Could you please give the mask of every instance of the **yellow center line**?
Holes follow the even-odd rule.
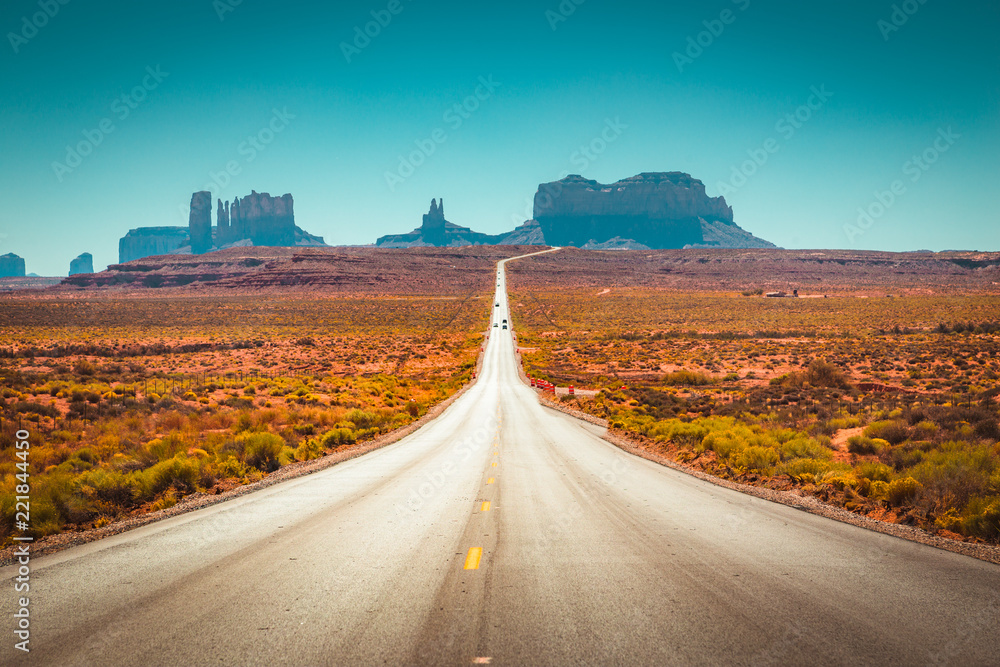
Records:
[[[481,510],[483,512],[488,512],[490,509],[491,504],[490,501],[485,501],[482,503]]]
[[[482,548],[478,547],[474,547],[469,550],[464,566],[464,570],[471,570],[478,569],[482,554]]]
[[[495,478],[492,477],[488,479],[487,484],[492,484],[495,482]]]
[[[491,463],[492,467],[497,467],[498,463],[495,461]]]

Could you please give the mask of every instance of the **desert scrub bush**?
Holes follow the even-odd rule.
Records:
[[[780,458],[778,453],[771,447],[749,446],[739,452],[735,459],[736,466],[743,469],[756,472],[767,475],[771,475],[774,471],[775,466],[779,463]]]
[[[871,481],[875,481],[890,482],[894,471],[891,467],[881,463],[867,461],[860,463],[854,467],[855,475],[860,479],[867,479]]]
[[[804,458],[789,461],[778,466],[775,474],[786,475],[800,482],[813,482],[824,474],[832,471],[841,474],[850,471],[850,466],[846,464],[833,462],[829,460],[821,460]]]
[[[322,444],[318,438],[310,438],[301,442],[295,450],[294,454],[294,458],[299,461],[306,461],[322,457],[324,453],[324,449]]]
[[[714,384],[716,380],[710,376],[703,373],[685,370],[678,370],[665,375],[662,380],[662,384],[669,386],[704,386]]]
[[[922,439],[930,439],[937,435],[940,430],[939,426],[933,422],[928,420],[924,420],[917,423],[914,427],[915,436]]]
[[[832,453],[830,449],[817,440],[800,434],[798,434],[793,438],[781,443],[779,448],[781,460],[786,461],[797,459],[832,459]]]
[[[886,441],[874,439],[864,435],[857,435],[849,438],[847,444],[847,449],[849,453],[860,455],[871,455],[878,454],[883,448],[879,445]]]
[[[376,425],[380,420],[379,415],[373,412],[366,411],[356,408],[348,411],[344,416],[344,420],[353,423],[359,429],[364,429]]]
[[[978,497],[972,498],[963,511],[959,524],[959,528],[963,535],[989,540],[997,540],[1000,536],[1000,496],[986,497]]]
[[[864,435],[870,438],[884,440],[893,445],[897,445],[906,441],[910,436],[909,429],[905,421],[899,420],[887,420],[875,422],[866,427],[864,431]]]
[[[855,428],[861,426],[861,420],[857,417],[841,417],[828,420],[825,426],[827,432],[832,433],[841,430]]]
[[[267,473],[272,472],[281,466],[280,457],[285,447],[285,442],[281,437],[272,433],[258,432],[250,432],[239,435],[235,440],[236,447],[242,454],[241,458],[248,467]]]
[[[184,454],[179,454],[168,460],[162,461],[143,471],[135,473],[139,487],[139,497],[143,500],[152,500],[170,487],[182,493],[192,493],[198,489],[197,483],[201,476],[200,463],[197,459],[190,459]]]
[[[925,488],[925,497],[943,507],[961,507],[967,504],[972,497],[985,495],[990,492],[991,478],[1000,468],[1000,460],[991,446],[973,446],[959,442],[948,442],[938,448],[924,454],[922,461],[908,470],[907,474],[921,483]]]
[[[355,444],[357,437],[354,430],[347,427],[339,426],[328,431],[323,435],[320,441],[322,447],[332,449],[345,444]]]
[[[137,457],[140,462],[144,463],[144,467],[148,467],[160,462],[173,458],[178,453],[187,448],[183,440],[179,434],[170,434],[161,439],[154,439],[145,444]]]
[[[114,508],[130,508],[141,493],[141,487],[139,481],[134,474],[126,474],[116,470],[96,469],[82,475],[76,481],[80,493],[86,497],[96,501],[106,509],[110,506]]]
[[[216,472],[220,477],[241,479],[245,477],[248,471],[246,465],[235,456],[231,454],[224,459],[218,462],[215,467]]]
[[[894,480],[889,483],[884,492],[884,497],[887,502],[894,506],[899,506],[906,502],[911,501],[916,498],[923,486],[915,479],[911,477],[907,477]]]

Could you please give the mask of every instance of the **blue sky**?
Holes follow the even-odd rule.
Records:
[[[25,256],[29,272],[60,276],[79,252],[92,252],[98,269],[117,261],[117,240],[133,227],[183,224],[191,192],[209,187],[227,200],[256,191],[294,194],[297,224],[333,244],[362,244],[416,227],[433,197],[444,197],[449,220],[488,233],[507,231],[530,215],[530,200],[538,184],[575,172],[607,183],[645,171],[685,171],[704,181],[711,195],[725,194],[741,227],[788,248],[929,249],[1000,249],[995,183],[1000,173],[1000,6],[994,0],[812,3],[759,0],[664,2],[577,0],[470,4],[416,0],[353,2],[198,0],[156,1],[8,0],[0,11],[0,124],[0,250]]]

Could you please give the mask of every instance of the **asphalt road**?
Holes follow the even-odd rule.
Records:
[[[839,523],[723,489],[624,453],[599,438],[599,429],[546,409],[518,379],[510,331],[492,327],[481,377],[441,417],[400,442],[319,472],[238,499],[33,561],[31,579],[31,654],[16,653],[10,631],[0,650],[2,664],[69,665],[447,665],[1000,664],[1000,567]],[[2,569],[4,623],[12,629],[14,568]],[[502,286],[496,318],[509,317]]]

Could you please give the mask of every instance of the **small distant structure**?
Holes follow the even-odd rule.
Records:
[[[797,298],[799,295],[796,288],[790,296],[787,292],[782,291],[770,292],[765,294],[765,297],[770,298]]]

